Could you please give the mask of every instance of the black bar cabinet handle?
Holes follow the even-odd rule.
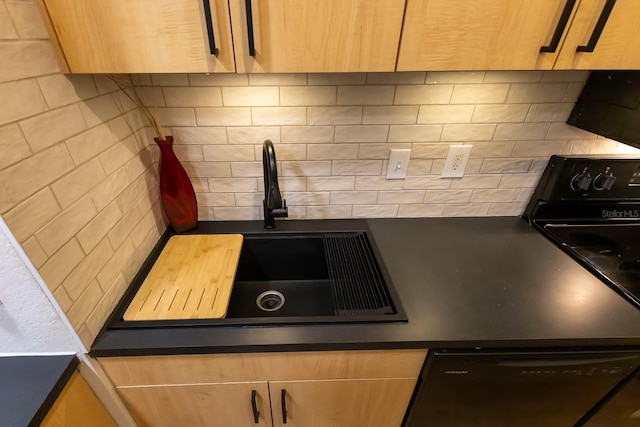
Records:
[[[563,33],[565,30],[574,7],[577,0],[567,0],[564,8],[553,35],[550,44],[547,46],[543,46],[539,49],[541,53],[555,53],[557,49]]]
[[[259,423],[259,416],[260,414],[257,407],[256,396],[257,398],[257,392],[256,390],[252,390],[251,395],[251,402],[254,420],[254,423],[257,424]]]
[[[286,399],[286,389],[281,389],[281,398],[282,416],[283,424],[287,424],[287,418]]]
[[[587,44],[588,45],[578,46],[575,52],[594,52],[596,46],[609,17],[616,2],[616,0],[607,0],[607,1],[596,24],[592,34]]]
[[[254,31],[253,28],[252,7],[251,2],[253,0],[245,0],[246,12],[247,27],[248,39],[248,47],[250,56],[255,57]]]
[[[211,54],[217,56],[218,52],[215,43],[214,33],[211,13],[211,9],[210,5],[209,0],[203,0],[203,3],[208,36],[210,49]]]

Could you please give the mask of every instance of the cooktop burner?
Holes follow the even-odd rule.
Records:
[[[522,217],[529,222],[604,282],[640,308],[640,159],[622,158],[601,159],[593,158],[552,156]]]

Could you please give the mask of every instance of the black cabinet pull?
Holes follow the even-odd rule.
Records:
[[[286,399],[286,389],[281,389],[281,398],[282,416],[283,424],[287,424],[287,418]]]
[[[558,46],[561,39],[563,33],[567,25],[572,12],[576,2],[576,0],[567,0],[564,8],[553,35],[550,44],[547,46],[543,46],[539,49],[541,53],[552,53],[556,52]]]
[[[607,0],[607,1],[596,24],[592,34],[587,44],[588,45],[578,46],[575,52],[593,52],[596,46],[609,17],[616,2],[616,0]]]
[[[247,27],[248,39],[248,47],[250,56],[255,57],[254,31],[253,30],[252,8],[251,1],[253,0],[245,0],[246,12]]]
[[[209,0],[203,0],[203,3],[208,36],[210,49],[211,54],[217,56],[218,52],[215,43],[214,33],[211,13],[211,9],[210,5]]]
[[[257,407],[257,401],[256,403],[257,394],[256,390],[252,390],[251,395],[251,402],[254,420],[254,423],[257,424],[259,423],[259,416],[260,414]]]

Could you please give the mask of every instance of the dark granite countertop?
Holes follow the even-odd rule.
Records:
[[[0,384],[0,424],[4,427],[12,427],[39,426],[78,365],[78,361],[75,355],[12,356],[0,357],[0,376],[2,380]]]
[[[398,323],[240,327],[220,326],[103,330],[92,347],[92,356],[199,353],[411,348],[506,348],[617,347],[640,346],[640,311],[595,277],[521,219],[516,217],[373,219],[366,221],[409,319],[408,323]],[[210,223],[208,232],[249,232],[261,229],[261,221]],[[277,231],[295,231],[304,228],[311,221],[280,221]]]

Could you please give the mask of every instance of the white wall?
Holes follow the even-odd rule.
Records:
[[[0,355],[63,353],[75,353],[80,350],[71,333],[42,289],[36,278],[19,253],[20,249],[16,249],[17,245],[0,217]]]

